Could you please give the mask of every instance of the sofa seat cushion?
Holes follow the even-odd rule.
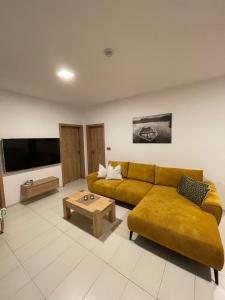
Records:
[[[128,224],[129,230],[136,232],[141,235],[152,240],[177,252],[215,269],[220,270],[222,269],[224,262],[224,252],[217,225],[216,219],[213,215],[202,210],[201,208],[178,193],[174,187],[160,186],[154,186],[144,198],[131,212],[128,217]]]
[[[128,173],[127,178],[132,179],[144,181],[152,183],[154,183],[154,181],[155,165],[146,164],[136,163],[129,163]]]
[[[123,181],[121,180],[111,180],[102,179],[98,180],[93,183],[93,187],[94,193],[105,196],[105,197],[114,198],[115,191],[116,187],[120,185]]]
[[[134,205],[135,205],[146,195],[148,191],[152,188],[153,184],[145,182],[129,179],[124,179],[122,183],[118,186],[117,187],[115,191],[115,199]]]

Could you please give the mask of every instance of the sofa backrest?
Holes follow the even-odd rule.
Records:
[[[174,168],[162,167],[156,166],[155,169],[155,179],[154,183],[158,185],[160,185],[176,187],[178,186],[182,175],[186,175],[196,180],[203,181],[203,170],[196,170],[186,169]]]
[[[146,164],[129,162],[121,161],[109,161],[108,163],[114,167],[120,164],[121,166],[122,177],[126,178],[144,181],[152,183],[159,185],[178,187],[182,175],[186,175],[196,180],[203,181],[203,170],[195,170],[189,169],[173,168],[156,166],[152,164]]]
[[[121,170],[122,176],[126,178],[128,173],[128,168],[129,162],[113,161],[109,161],[108,164],[112,165],[114,167],[120,164],[121,166]]]
[[[130,162],[129,165],[128,169],[128,173],[127,178],[132,179],[144,181],[152,183],[154,183],[155,165],[148,164],[134,163]]]

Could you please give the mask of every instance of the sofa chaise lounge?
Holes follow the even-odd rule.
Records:
[[[88,187],[90,191],[110,198],[134,205],[134,209],[129,213],[127,221],[131,240],[133,231],[134,232],[194,260],[214,269],[215,279],[216,284],[218,284],[218,271],[223,268],[224,260],[224,251],[218,228],[222,214],[222,207],[215,186],[212,182],[208,182],[210,190],[207,196],[200,207],[178,193],[177,189],[182,175],[187,175],[195,180],[203,181],[203,170],[195,170],[159,167],[154,165],[111,161],[110,164],[114,166],[121,164],[123,180],[109,180],[97,178],[97,172],[88,175],[87,178]]]

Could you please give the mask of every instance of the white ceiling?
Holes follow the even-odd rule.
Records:
[[[0,0],[0,88],[59,102],[73,104],[78,107],[83,107],[116,99],[127,97],[182,84],[224,75],[225,71],[225,0],[219,0],[47,0]],[[74,70],[77,74],[77,79],[70,83],[61,82],[55,75],[57,67],[65,66]],[[114,47],[115,53],[113,57],[107,58],[102,54],[105,47]]]

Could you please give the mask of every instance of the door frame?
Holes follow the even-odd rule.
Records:
[[[89,144],[90,137],[89,132],[89,128],[100,127],[100,125],[103,129],[103,139],[104,155],[104,165],[106,161],[105,148],[105,128],[104,123],[99,123],[97,124],[90,124],[86,125],[86,134],[87,150],[87,159],[88,173],[90,173],[89,157],[90,155],[90,142]]]
[[[4,187],[3,176],[1,172],[1,168],[0,171],[0,208],[5,208],[6,206],[5,200]]]
[[[60,147],[60,153],[61,165],[62,179],[63,187],[65,184],[64,180],[63,161],[63,155],[61,150],[62,148],[62,138],[61,140],[62,134],[62,128],[65,127],[78,128],[79,130],[79,138],[80,150],[79,148],[80,154],[80,160],[81,171],[80,169],[81,178],[85,178],[85,167],[84,148],[84,144],[83,129],[83,125],[71,124],[63,123],[59,123],[59,129]]]

